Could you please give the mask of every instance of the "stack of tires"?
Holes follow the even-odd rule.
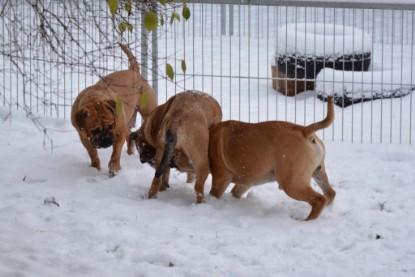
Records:
[[[311,23],[297,23],[286,25],[278,29],[278,40],[274,57],[274,63],[272,66],[273,88],[288,96],[293,96],[305,90],[313,90],[315,86],[315,80],[319,72],[325,68],[331,68],[336,70],[351,71],[367,71],[371,63],[371,50],[372,42],[369,34],[360,29],[342,25]]]

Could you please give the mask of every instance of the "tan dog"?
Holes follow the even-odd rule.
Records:
[[[152,89],[139,73],[139,65],[134,56],[126,46],[120,44],[122,49],[128,57],[130,65],[129,69],[115,72],[103,78],[94,85],[83,90],[78,96],[74,102],[72,108],[71,120],[73,125],[79,134],[80,139],[89,154],[91,161],[91,166],[101,170],[97,149],[100,148],[114,147],[109,165],[109,171],[111,178],[121,168],[120,159],[122,148],[130,133],[130,129],[134,126],[136,120],[137,110],[144,119],[156,106],[156,99],[154,91]],[[120,99],[122,103],[117,110],[117,99]],[[145,101],[140,101],[142,97],[146,97]]]
[[[195,190],[197,197],[197,203],[204,203],[204,184],[210,171],[208,157],[209,133],[209,127],[213,124],[220,122],[222,118],[222,113],[221,108],[217,101],[212,97],[205,93],[193,91],[187,91],[178,94],[169,99],[166,103],[157,107],[149,116],[138,131],[130,135],[130,142],[135,140],[140,157],[141,163],[149,163],[156,168],[155,176],[148,194],[148,198],[156,198],[158,190],[163,191],[168,187],[169,173],[170,167],[176,168],[184,172],[196,174]]]
[[[307,218],[309,220],[317,218],[326,203],[331,203],[335,196],[335,191],[331,188],[326,174],[324,162],[325,152],[324,144],[314,133],[319,130],[330,126],[334,120],[334,113],[333,100],[329,99],[327,117],[322,121],[306,126],[302,126],[287,122],[273,121],[253,124],[236,121],[225,121],[210,127],[209,157],[212,176],[212,186],[210,194],[219,198],[231,182],[235,183],[232,192],[233,196],[239,198],[252,186],[277,180],[280,188],[289,196],[297,200],[308,202],[313,207]],[[323,191],[324,196],[314,191],[309,184],[312,177]]]

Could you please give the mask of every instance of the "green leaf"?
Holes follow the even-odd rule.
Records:
[[[130,1],[129,1],[125,3],[124,6],[125,11],[127,11],[128,15],[132,15],[131,14],[132,5]]]
[[[169,64],[167,62],[166,67],[166,73],[169,78],[173,81],[174,79],[174,72],[173,67]]]
[[[190,9],[185,5],[184,7],[183,5],[182,14],[183,18],[187,19],[186,20],[186,21],[190,18],[191,14]]]
[[[107,3],[109,7],[111,15],[114,16],[118,9],[118,0],[107,0]]]
[[[120,32],[121,32],[121,34],[127,30],[131,32],[132,32],[133,28],[133,27],[129,22],[125,21],[124,21],[120,23],[118,27]]]
[[[118,27],[118,28],[121,33],[121,34],[126,30],[127,26],[126,22],[121,22]]]
[[[117,95],[116,104],[116,111],[119,116],[122,113],[123,105],[121,98],[118,96]]]
[[[161,0],[159,1],[164,7],[166,5],[167,1],[168,0]]]
[[[149,11],[146,16],[144,20],[144,25],[147,30],[150,31],[157,29],[158,25],[158,20],[157,16],[154,12],[150,11]]]
[[[174,12],[173,12],[171,16],[170,22],[171,26],[174,22],[174,20],[176,20],[180,22],[180,15],[178,13]]]
[[[139,102],[139,106],[141,109],[146,107],[148,103],[149,99],[148,94],[144,91],[142,91],[141,97]]]
[[[184,73],[185,73],[187,68],[185,60],[182,60],[181,63],[181,68],[183,72]]]
[[[133,31],[133,27],[130,23],[126,22],[127,24],[127,28],[129,32],[132,32]]]

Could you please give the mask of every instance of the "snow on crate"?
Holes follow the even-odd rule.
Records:
[[[350,55],[356,53],[360,53],[371,52],[372,42],[371,36],[366,32],[360,29],[349,26],[333,24],[313,23],[294,23],[283,26],[278,29],[278,38],[276,48],[276,55],[299,54],[312,57],[315,56],[323,56],[329,59],[345,55]]]
[[[327,97],[332,96],[336,105],[346,107],[354,103],[358,103],[364,101],[387,98],[392,98],[405,96],[415,89],[415,76],[412,76],[410,68],[399,70],[370,71],[364,72],[343,71],[326,68],[319,73],[316,79],[315,90],[319,98],[325,100]]]
[[[369,34],[360,29],[348,26],[316,23],[296,23],[286,25],[278,29],[278,37],[274,59],[272,64],[273,88],[288,96],[293,96],[300,92],[307,90],[313,90],[315,85],[314,80],[320,71],[324,68],[331,68],[339,70],[352,71],[367,71],[370,65],[372,56],[371,52],[372,40]]]

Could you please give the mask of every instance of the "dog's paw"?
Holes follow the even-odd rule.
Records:
[[[121,168],[119,165],[115,165],[112,163],[110,163],[109,166],[109,177],[111,177],[111,178],[115,176],[116,174]]]
[[[160,191],[165,191],[171,186],[168,184],[164,184],[164,183],[160,186],[159,191],[162,192]]]
[[[196,202],[197,204],[201,204],[205,203],[204,195],[201,193],[197,193],[196,196]]]

